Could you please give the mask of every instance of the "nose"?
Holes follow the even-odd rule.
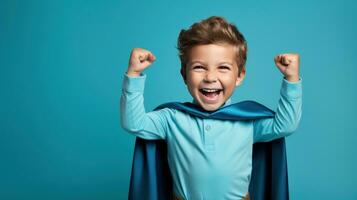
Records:
[[[217,74],[215,72],[211,71],[207,71],[205,75],[204,80],[206,82],[216,82],[217,80]]]

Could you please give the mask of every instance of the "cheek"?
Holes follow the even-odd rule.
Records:
[[[233,93],[234,90],[236,86],[236,79],[234,78],[227,78],[223,80],[222,79],[222,84],[224,88],[226,96],[227,95],[231,95],[229,94]]]
[[[198,85],[194,79],[187,77],[186,81],[187,80],[186,84],[187,82],[187,87],[191,94],[195,93],[195,92],[198,87]]]
[[[222,84],[226,87],[230,87],[235,86],[237,78],[238,77],[232,76],[226,76],[221,79]]]
[[[191,75],[186,77],[188,78],[186,79],[189,86],[190,87],[198,87],[198,84],[199,86],[201,80],[199,76],[197,75]]]

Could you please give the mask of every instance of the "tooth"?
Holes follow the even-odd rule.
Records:
[[[216,92],[220,90],[218,89],[212,89],[202,88],[203,91],[208,92]]]

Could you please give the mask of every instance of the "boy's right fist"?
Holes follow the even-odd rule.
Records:
[[[129,62],[129,66],[127,71],[127,75],[130,76],[140,76],[140,73],[149,66],[156,60],[156,58],[150,51],[140,48],[133,48],[130,57]]]

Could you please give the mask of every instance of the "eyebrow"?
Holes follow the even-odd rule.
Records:
[[[191,65],[195,63],[197,63],[206,64],[206,63],[198,60],[197,61],[193,61],[188,64]],[[233,66],[233,64],[229,62],[225,62],[227,61],[218,63],[219,65],[224,64],[228,64]]]
[[[219,65],[221,64],[225,64],[234,65],[232,63],[228,62],[220,62]]]
[[[206,63],[198,60],[197,61],[193,61],[189,62],[189,65],[191,65],[195,63],[197,63],[206,64]]]

